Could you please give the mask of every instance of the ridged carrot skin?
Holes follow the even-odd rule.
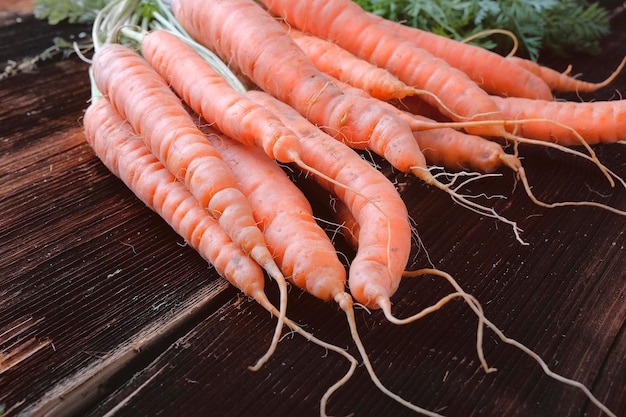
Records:
[[[278,118],[270,112],[247,99],[244,95],[237,91],[199,55],[190,46],[173,34],[166,31],[158,30],[151,32],[144,37],[141,44],[142,54],[151,65],[192,109],[209,123],[216,126],[223,133],[247,145],[262,147],[269,156],[282,162],[292,162],[293,154],[299,154],[299,143],[294,134],[284,127]]]
[[[262,233],[256,226],[249,203],[238,188],[235,179],[215,148],[208,142],[178,98],[156,71],[136,52],[120,44],[107,44],[98,50],[93,56],[93,75],[98,89],[109,99],[113,106],[131,125],[144,140],[151,151],[175,176],[183,182],[203,207],[209,210],[232,239],[236,242],[273,276],[279,276],[280,272],[267,249]]]
[[[488,92],[495,95],[519,97],[548,100],[553,98],[551,89],[540,77],[525,69],[513,64],[501,55],[480,47],[460,42],[434,33],[411,27],[371,14],[373,21],[393,31],[404,39],[442,59],[452,66],[464,72],[471,79]]]
[[[416,90],[407,86],[386,70],[357,57],[334,43],[289,27],[289,34],[319,70],[341,81],[363,90],[373,97],[382,100],[400,99],[415,94]]]
[[[485,173],[491,173],[503,167],[505,159],[512,162],[515,157],[506,153],[500,144],[482,137],[470,134],[451,128],[439,128],[430,130],[415,131],[414,135],[429,164],[444,167],[452,171],[469,170]],[[432,120],[428,123],[437,123]]]
[[[308,200],[277,163],[271,159],[259,148],[246,146],[207,127],[204,130],[212,144],[217,148],[237,180],[239,187],[251,203],[255,218],[264,234],[267,244],[286,278],[300,288],[325,301],[332,301],[336,295],[345,291],[346,277],[346,269],[337,256],[336,250],[329,238],[314,218],[312,208]]]

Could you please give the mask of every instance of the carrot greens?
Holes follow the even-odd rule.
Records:
[[[503,29],[511,31],[518,38],[521,50],[534,60],[543,52],[559,55],[577,53],[598,53],[600,48],[599,40],[609,33],[609,11],[598,4],[582,0],[457,0],[434,0],[430,1],[408,0],[353,0],[365,9],[388,19],[403,21],[407,25],[427,30],[458,40],[462,40],[476,33],[492,29]],[[511,50],[511,40],[504,36],[498,36],[479,40],[481,46],[491,49],[500,49],[506,51]]]

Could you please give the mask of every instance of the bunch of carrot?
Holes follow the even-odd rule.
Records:
[[[438,275],[449,281],[454,291],[438,303],[406,319],[393,316],[390,301],[405,273],[411,250],[412,230],[406,207],[393,183],[359,155],[359,150],[373,151],[396,168],[447,192],[457,203],[510,224],[518,234],[517,225],[460,193],[463,184],[504,167],[514,169],[532,197],[520,159],[504,151],[503,141],[551,146],[597,162],[610,180],[620,179],[600,164],[588,143],[613,142],[626,138],[626,101],[579,103],[553,101],[552,90],[589,90],[603,86],[585,83],[517,58],[505,58],[482,49],[389,22],[364,12],[350,0],[261,0],[233,0],[223,1],[173,0],[171,5],[160,4],[150,25],[134,18],[142,0],[111,2],[94,23],[95,52],[92,60],[93,100],[84,117],[86,138],[107,167],[165,220],[224,277],[279,318],[269,351],[252,369],[260,368],[274,351],[284,324],[322,346],[337,352],[352,362],[349,372],[322,398],[322,415],[329,395],[350,377],[357,361],[348,353],[315,338],[286,317],[287,281],[325,301],[335,301],[346,314],[353,340],[374,383],[391,398],[425,415],[436,416],[389,391],[377,378],[358,335],[353,308],[355,301],[371,309],[381,309],[392,323],[402,324],[417,320],[454,298],[463,298],[479,318],[477,349],[485,371],[490,371],[481,351],[482,327],[488,325],[504,341],[534,354],[505,336],[483,314],[479,303],[446,273],[428,268],[413,273]],[[278,163],[288,164],[310,176],[338,200],[337,215],[356,251],[347,272],[331,240],[317,222],[305,196],[294,184]],[[264,294],[264,270],[281,288],[278,309]],[[624,214],[622,210],[591,202],[544,203],[534,199],[542,205],[589,204]],[[562,381],[580,387],[605,413],[612,415],[584,386],[561,377]],[[433,170],[438,164],[450,171],[467,170],[453,176]],[[585,124],[585,113],[606,122]],[[589,154],[572,149],[574,145],[585,145]],[[120,38],[130,40],[132,47],[119,43]],[[548,371],[542,359],[533,356]]]

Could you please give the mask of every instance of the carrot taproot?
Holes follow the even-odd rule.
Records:
[[[147,61],[167,82],[194,112],[202,116],[209,124],[213,124],[223,133],[247,145],[262,147],[267,155],[282,162],[292,162],[298,158],[298,140],[293,133],[286,129],[274,115],[249,100],[241,93],[245,91],[237,91],[193,49],[177,36],[164,30],[154,30],[143,37],[140,50]]]
[[[524,168],[516,155],[507,154],[500,144],[482,137],[456,130],[474,122],[443,122],[430,119],[430,118],[398,109],[399,115],[413,130],[415,138],[428,162],[432,164],[442,164],[446,167],[456,170],[461,166],[467,165],[472,169],[487,174],[501,168],[508,168],[514,171],[517,177],[521,182],[529,198],[537,205],[547,208],[570,206],[590,206],[604,209],[619,215],[626,215],[625,211],[595,201],[581,201],[545,202],[536,197],[532,190]],[[586,146],[591,155],[587,155],[563,146],[549,142],[525,138],[518,135],[512,136],[517,143],[548,146],[586,159],[597,165],[613,187],[615,178],[625,186],[625,181],[603,165],[581,135],[570,127],[558,122],[545,119],[523,119],[519,125],[549,124],[566,131],[581,144]],[[486,175],[476,176],[457,185],[458,176],[453,175],[452,180],[445,184],[436,179],[432,184],[447,192],[454,201],[471,210],[511,225],[518,241],[525,244],[520,235],[520,230],[516,223],[500,215],[493,210],[478,203],[472,198],[468,198],[456,191],[461,187]],[[366,92],[338,81],[337,85],[346,93],[365,96]],[[518,125],[514,120],[504,120],[495,122],[516,130]],[[391,108],[390,103],[382,102],[381,106]]]
[[[241,245],[245,252],[258,262],[280,286],[281,296],[279,321],[283,322],[286,310],[287,298],[286,282],[267,247],[262,233],[256,225],[249,203],[239,189],[233,176],[215,148],[208,142],[178,98],[156,71],[138,54],[128,47],[118,44],[106,44],[94,52],[92,63],[95,86],[109,99],[113,106],[131,125],[137,133],[143,137],[148,147],[175,176],[182,180],[201,205],[209,211],[234,241]]]
[[[382,156],[403,172],[411,172],[428,183],[432,180],[423,156],[416,143],[409,128],[394,113],[381,108],[375,100],[344,94],[334,85],[334,79],[319,71],[292,39],[285,28],[260,6],[252,0],[243,0],[199,2],[195,0],[176,0],[171,4],[174,14],[191,36],[215,51],[227,62],[231,62],[260,87],[275,97],[289,104],[329,134],[357,149],[369,149]]]
[[[419,412],[426,411],[407,402],[384,387],[375,375],[357,330],[352,297],[345,290],[345,269],[339,260],[331,241],[315,220],[310,204],[302,193],[291,181],[282,169],[260,149],[246,146],[227,137],[211,131],[210,127],[202,128],[211,142],[219,151],[233,172],[241,189],[251,202],[255,216],[263,231],[270,249],[275,255],[286,277],[297,286],[320,299],[327,301],[334,300],[345,313],[353,339],[372,377],[383,392],[403,404]],[[335,145],[342,145],[329,138]]]
[[[443,60],[403,39],[376,21],[358,5],[350,0],[326,0],[302,2],[287,0],[261,0],[273,12],[279,15],[300,30],[332,41],[355,55],[389,71],[407,85],[430,92],[447,106],[441,109],[444,114],[458,120],[460,115],[463,120],[486,120],[501,119],[501,113],[489,95],[463,72],[449,65]],[[502,126],[489,124],[475,129],[477,133],[499,136],[505,133]],[[425,100],[437,105],[429,96],[423,96]],[[449,115],[446,109],[450,109],[453,113]]]
[[[573,77],[568,74],[569,71],[561,72],[555,70],[547,66],[542,65],[528,59],[512,56],[505,59],[535,74],[546,82],[550,89],[557,92],[574,92],[587,93],[594,92],[609,85],[619,74],[626,64],[626,56],[617,67],[607,78],[600,82],[592,82],[586,81]]]
[[[300,31],[294,28],[289,28],[289,34],[319,70],[353,86],[362,89],[375,98],[382,100],[398,99],[417,94],[417,89],[408,86],[399,80],[388,71],[373,65],[369,62],[359,58],[334,43]]]
[[[429,164],[441,166],[454,171],[463,170],[470,170],[485,173],[492,173],[506,165],[516,171],[520,168],[519,160],[513,155],[507,154],[499,143],[487,139],[481,136],[472,135],[456,129],[441,127],[443,128],[414,131],[414,135]],[[421,119],[427,122],[427,117]],[[438,123],[433,120],[429,123]]]
[[[299,140],[290,130],[285,127],[276,115],[244,96],[245,89],[233,85],[207,63],[204,58],[177,36],[163,30],[156,30],[141,38],[141,49],[147,61],[168,83],[191,109],[204,118],[208,123],[216,126],[220,131],[244,144],[262,148],[269,157],[285,163],[292,163],[314,175],[325,176],[322,172],[318,171],[302,162]]]
[[[550,87],[539,77],[531,72],[514,64],[501,55],[480,47],[451,39],[431,32],[412,27],[371,14],[371,17],[375,23],[392,31],[404,39],[442,59],[450,65],[462,71],[482,88],[491,94],[549,100],[553,97]]]
[[[581,135],[588,144],[613,143],[626,139],[626,100],[599,101],[589,102],[559,101],[535,100],[511,97],[505,98],[493,97],[507,119],[512,120],[522,119],[529,120],[534,119],[538,121],[524,123],[517,126],[518,133],[529,138],[553,142],[566,146],[582,146],[580,139]]]
[[[251,90],[245,94],[256,102],[272,110],[280,117],[284,124],[300,136],[303,149],[303,156],[308,164],[321,167],[342,186],[327,181],[322,178],[313,177],[319,184],[345,203],[360,221],[361,226],[360,243],[361,250],[352,262],[349,272],[348,284],[353,297],[360,303],[370,308],[381,308],[380,299],[391,297],[398,287],[402,272],[406,265],[411,247],[411,230],[406,207],[394,186],[385,176],[360,157],[356,152],[328,136],[288,105],[262,92]]]

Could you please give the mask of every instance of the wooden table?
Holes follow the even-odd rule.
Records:
[[[264,310],[235,291],[100,163],[82,137],[81,116],[89,101],[88,65],[75,57],[40,62],[36,69],[0,80],[0,416],[169,416],[318,415],[321,395],[349,368],[346,360],[296,336],[285,336],[269,363],[257,372],[247,370],[267,349],[275,322]],[[381,169],[400,184],[420,239],[434,265],[451,274],[482,303],[487,316],[506,333],[536,351],[555,372],[582,382],[617,415],[626,415],[626,274],[626,219],[611,213],[590,207],[542,209],[530,202],[509,171],[479,183],[476,189],[508,197],[493,204],[502,215],[519,222],[528,246],[518,243],[507,226],[463,209],[440,192],[396,173],[381,161]],[[486,375],[480,368],[475,349],[476,316],[458,300],[418,322],[404,326],[389,325],[379,311],[357,310],[358,327],[375,369],[384,384],[413,403],[449,416],[598,416],[602,413],[578,390],[548,378],[531,358],[486,332],[486,360],[499,371]],[[549,201],[593,199],[626,210],[626,190],[619,186],[612,188],[593,164],[546,149],[521,149],[535,194]],[[36,55],[50,45],[53,36],[76,37],[87,28],[66,25],[50,26],[29,16],[29,2],[8,2],[0,12],[0,62]],[[372,383],[362,366],[353,378],[330,399],[328,412],[334,415],[407,416],[416,414],[384,396]],[[288,315],[319,337],[357,354],[349,336],[342,311],[292,288]],[[407,279],[393,299],[396,315],[407,316],[430,304],[451,290],[440,278]],[[620,18],[600,57],[572,59],[575,69],[591,80],[604,78],[626,53],[625,18]],[[621,144],[594,147],[600,159],[621,177],[626,177],[626,148]],[[309,184],[303,184],[320,217],[329,217],[325,196]],[[626,91],[626,75],[596,97],[611,98]],[[416,246],[410,268],[429,266],[428,257]],[[350,257],[351,251],[338,239],[337,246]],[[269,283],[272,300],[278,294]]]

